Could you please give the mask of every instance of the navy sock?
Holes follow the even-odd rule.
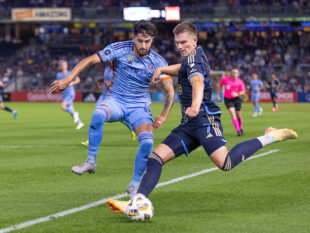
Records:
[[[6,111],[11,112],[13,111],[9,108],[8,107],[4,107],[5,112]]]
[[[154,189],[158,182],[160,177],[163,164],[164,164],[162,160],[158,155],[153,152],[153,153],[149,155],[147,164],[147,168],[146,172],[143,177],[138,190],[137,193],[140,193],[147,197],[152,191]]]
[[[233,147],[229,153],[228,153],[223,166],[221,169],[225,171],[229,171],[237,165],[244,160],[245,160],[252,155],[257,151],[262,148],[262,144],[256,137],[255,139],[249,140],[238,144],[234,147]]]

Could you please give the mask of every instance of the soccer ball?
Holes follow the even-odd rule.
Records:
[[[154,211],[151,201],[142,194],[138,194],[134,196],[134,197],[129,203],[126,210],[126,214],[130,220],[135,221],[142,221],[142,222],[150,220],[152,218]]]

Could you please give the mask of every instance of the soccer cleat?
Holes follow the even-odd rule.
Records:
[[[86,147],[88,147],[89,143],[88,139],[87,141],[83,141],[80,143]]]
[[[241,135],[244,135],[243,129],[240,129]]]
[[[241,130],[239,131],[237,131],[237,136],[242,136],[242,134]]]
[[[275,112],[277,110],[274,108],[272,108],[272,112]]]
[[[259,114],[260,116],[263,112],[263,108],[260,108],[259,111],[258,115]]]
[[[129,184],[126,189],[126,192],[130,195],[130,199],[132,199],[136,194],[138,189],[139,188]]]
[[[116,213],[126,213],[126,210],[128,205],[130,201],[125,201],[113,200],[111,199],[107,201],[107,205],[111,208],[110,209]]]
[[[17,119],[17,111],[15,110],[13,110],[12,113],[15,120]]]
[[[297,133],[291,129],[284,128],[282,129],[277,129],[270,127],[265,131],[265,134],[267,134],[271,135],[274,140],[274,142],[278,142],[283,141],[287,139],[297,139],[298,137]]]
[[[96,164],[91,165],[93,164],[88,163],[88,161],[87,161],[82,164],[72,167],[72,172],[77,173],[75,174],[81,175],[86,172],[90,173],[88,174],[95,173],[96,169]]]
[[[74,123],[78,123],[79,119],[79,113],[78,112],[74,112],[73,115]]]
[[[276,105],[275,110],[277,113],[278,111],[278,105]]]
[[[76,128],[77,130],[81,129],[84,125],[84,123],[83,122],[79,122]]]
[[[134,131],[131,131],[131,137],[132,141],[134,141],[138,138],[137,137]]]
[[[257,117],[257,112],[256,112],[251,116],[256,117]]]

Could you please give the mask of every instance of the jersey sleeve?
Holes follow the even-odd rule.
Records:
[[[194,76],[198,75],[203,77],[204,79],[204,72],[203,68],[202,63],[193,62],[191,63],[186,62],[185,67],[187,75],[188,80]]]
[[[168,65],[168,64],[164,58],[160,56],[159,55],[158,60],[156,63],[156,68],[163,67],[169,66]],[[164,74],[160,75],[160,77],[161,81],[165,81],[171,79],[171,77],[165,74]]]
[[[58,80],[62,79],[60,73],[57,73],[56,76],[56,80]]]
[[[98,52],[97,53],[98,57],[99,55],[100,60],[102,63],[108,61],[115,60],[119,57],[119,53],[120,52],[116,51],[115,47],[115,43],[111,44],[106,47],[102,50]]]
[[[222,86],[226,84],[226,78],[222,78],[220,81],[219,85]]]

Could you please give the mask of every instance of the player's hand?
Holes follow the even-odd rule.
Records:
[[[155,119],[153,123],[153,127],[156,129],[160,128],[162,124],[166,121],[166,117],[161,116],[157,116],[156,118],[155,116]]]
[[[232,92],[232,96],[234,97],[238,97],[238,93],[234,92]]]
[[[217,95],[217,100],[219,103],[221,99],[220,96],[221,95]]]
[[[56,93],[63,90],[67,88],[69,84],[69,82],[64,79],[60,80],[57,80],[52,83],[50,89],[48,90],[52,93]]]
[[[152,80],[150,80],[154,83],[156,83],[160,82],[161,78],[160,80],[161,70],[160,68],[157,68],[154,72],[152,76]]]
[[[199,108],[193,107],[188,107],[185,112],[186,115],[190,117],[196,117],[197,116],[199,112]]]

